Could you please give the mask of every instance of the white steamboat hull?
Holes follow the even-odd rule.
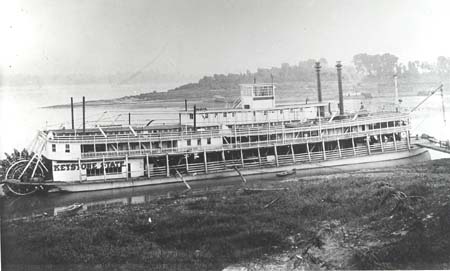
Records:
[[[391,167],[430,160],[430,155],[427,149],[423,148],[414,148],[409,150],[391,153],[382,153],[364,156],[352,157],[335,160],[328,160],[316,162],[303,162],[285,166],[257,168],[248,169],[242,168],[240,170],[243,175],[251,175],[272,174],[275,178],[275,174],[281,172],[288,170],[296,169],[296,176],[306,176],[326,174],[347,171],[353,171],[361,169]],[[74,192],[90,191],[112,189],[142,186],[180,182],[180,179],[173,177],[154,177],[156,178],[144,179],[113,180],[85,182],[54,182],[52,185],[61,191]],[[193,176],[189,175],[183,176],[187,182],[192,181],[198,181],[208,179],[217,179],[235,177],[239,174],[235,171],[232,169],[224,171],[206,174],[200,174]]]

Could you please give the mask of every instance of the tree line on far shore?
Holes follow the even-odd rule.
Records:
[[[450,57],[439,56],[435,63],[423,61],[409,61],[406,63],[400,63],[398,57],[390,53],[372,55],[365,53],[361,53],[354,56],[352,63],[344,63],[344,79],[361,82],[368,81],[378,81],[382,82],[396,74],[400,79],[409,80],[441,80],[445,77],[450,75]],[[311,59],[299,61],[297,65],[291,65],[287,63],[283,63],[280,67],[262,68],[258,68],[256,72],[247,71],[243,73],[216,74],[209,76],[205,76],[196,83],[192,83],[180,86],[171,91],[191,89],[202,90],[227,89],[237,89],[238,85],[244,83],[263,82],[268,83],[272,82],[276,83],[293,82],[313,82],[317,79],[314,66],[317,60]],[[318,60],[321,64],[321,78],[324,80],[336,80],[336,70],[335,66],[330,64],[324,57]]]

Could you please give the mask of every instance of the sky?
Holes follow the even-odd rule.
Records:
[[[408,0],[294,0],[273,1],[267,0],[68,0],[38,0],[16,1],[0,0],[0,54],[1,60],[0,73],[5,76],[12,74],[33,74],[37,75],[83,73],[96,74],[131,73],[143,70],[169,74],[190,75],[253,71],[260,67],[278,66],[282,63],[296,64],[299,60],[326,58],[331,62],[342,60],[344,65],[350,62],[353,55],[363,52],[373,54],[389,52],[398,56],[403,63],[412,60],[435,61],[438,55],[450,56],[450,38],[448,34],[450,1]]]

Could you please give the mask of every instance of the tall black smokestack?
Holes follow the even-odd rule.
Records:
[[[82,108],[83,124],[83,133],[85,133],[85,96],[83,96],[82,101]]]
[[[317,76],[317,85],[318,97],[318,101],[319,103],[322,102],[322,95],[321,88],[320,71],[321,67],[320,62],[316,62],[315,65],[316,72]]]
[[[342,65],[340,61],[337,61],[337,66],[336,64],[337,72],[338,81],[339,99],[339,107],[340,115],[343,115],[344,113],[343,95],[342,82],[342,75],[341,73],[342,69]]]
[[[322,101],[322,92],[321,88],[320,71],[321,67],[320,62],[316,62],[315,64],[315,68],[317,76],[317,84],[318,98],[318,102],[321,103]],[[321,107],[319,107],[319,116],[324,116],[323,108]]]
[[[72,130],[74,130],[74,110],[73,101],[73,97],[71,97],[71,118]]]

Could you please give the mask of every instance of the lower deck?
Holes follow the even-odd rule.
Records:
[[[308,176],[349,172],[365,169],[384,168],[426,161],[431,158],[427,150],[422,148],[413,148],[413,149],[395,152],[378,153],[361,157],[353,157],[310,163],[298,163],[284,166],[260,168],[258,167],[241,169],[240,172],[248,178],[250,176],[260,176],[267,179],[277,178],[279,172],[293,171],[296,177]],[[238,173],[231,169],[215,172],[211,172],[207,174],[192,174],[184,176],[182,179],[175,176],[167,177],[143,177],[128,179],[124,178],[120,179],[90,182],[71,182],[67,183],[55,182],[47,187],[54,188],[53,191],[59,191],[76,192],[134,187],[152,185],[174,183],[184,181],[187,187],[187,182],[210,180],[215,180],[219,181],[238,178]]]
[[[134,179],[143,177],[148,179],[181,176],[192,176],[217,173],[229,170],[233,171],[234,167],[245,169],[259,169],[276,168],[291,165],[296,165],[306,163],[318,163],[349,158],[357,158],[386,153],[392,153],[406,151],[413,149],[408,138],[396,133],[377,137],[364,137],[322,142],[261,146],[253,146],[246,148],[219,150],[187,153],[183,154],[168,154],[153,156],[149,155],[102,158],[102,160],[93,160],[66,162],[52,161],[52,180],[58,182],[77,182],[104,181],[118,179]]]

